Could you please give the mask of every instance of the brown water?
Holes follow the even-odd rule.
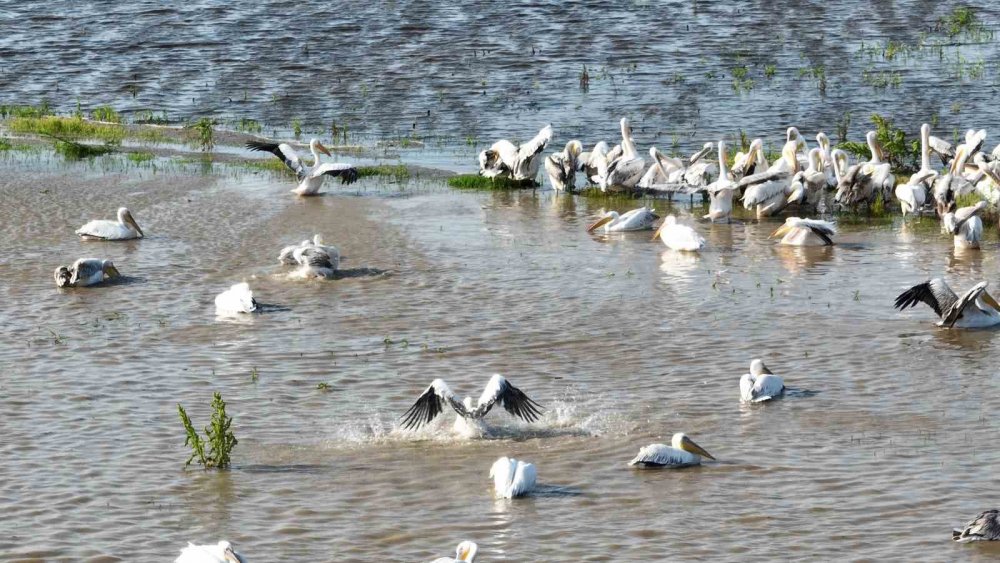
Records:
[[[953,545],[949,530],[995,504],[997,410],[1000,406],[995,332],[938,330],[927,307],[898,314],[891,306],[897,292],[932,275],[944,275],[957,289],[998,276],[995,230],[980,252],[958,257],[931,219],[882,225],[842,222],[837,246],[826,249],[782,249],[766,238],[777,223],[696,226],[709,242],[701,256],[673,253],[644,233],[602,237],[584,233],[603,204],[550,192],[462,193],[419,180],[402,186],[371,178],[318,199],[295,199],[285,178],[220,172],[203,176],[142,170],[117,173],[81,165],[41,167],[38,162],[6,161],[0,181],[0,230],[4,343],[0,350],[0,559],[40,561],[170,560],[187,541],[231,540],[252,561],[420,561],[451,553],[462,538],[478,541],[482,561],[854,559],[990,560],[1000,555],[996,547]],[[539,424],[526,424],[494,411],[497,439],[470,441],[450,437],[451,416],[418,433],[400,431],[395,422],[433,377],[445,378],[458,393],[476,396],[492,372],[502,373],[548,409]],[[239,441],[230,472],[188,469],[176,404],[183,403],[199,428],[207,423],[212,391],[224,394]],[[349,276],[333,282],[292,282],[279,277],[277,250],[317,232],[339,247]],[[625,465],[640,446],[684,430],[720,460],[684,471],[633,471]],[[93,289],[57,290],[51,278],[53,267],[83,256],[111,257],[131,282]],[[514,502],[492,500],[487,469],[501,454],[527,459],[538,466],[540,492]],[[795,390],[782,400],[757,408],[740,407],[737,381],[753,357],[760,357]],[[127,243],[81,243],[72,231],[89,218],[109,217],[120,204],[129,205],[148,237]],[[214,318],[213,295],[240,280],[248,280],[260,301],[282,307],[235,324]]]

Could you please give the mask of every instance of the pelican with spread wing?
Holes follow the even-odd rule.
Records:
[[[488,149],[481,152],[478,157],[480,167],[479,174],[485,177],[492,178],[503,176],[519,181],[529,180],[535,181],[542,158],[542,152],[553,137],[553,129],[551,125],[545,125],[535,137],[526,143],[517,145],[505,139],[496,142]]]
[[[498,402],[511,414],[528,422],[533,422],[541,416],[541,406],[499,374],[494,374],[475,405],[471,397],[466,397],[460,401],[442,379],[435,379],[402,417],[402,426],[407,429],[414,429],[430,422],[443,411],[443,407],[447,404],[457,413],[453,428],[458,433],[467,437],[478,437],[487,433],[487,429],[482,420]]]
[[[930,306],[941,319],[936,325],[947,328],[984,328],[1000,324],[1000,305],[986,290],[988,282],[984,281],[977,284],[959,298],[942,278],[935,278],[906,290],[896,298],[895,308],[902,310],[922,302]]]
[[[832,238],[836,233],[836,225],[828,221],[813,219],[804,219],[797,217],[788,217],[785,223],[771,234],[769,238],[782,237],[779,244],[793,246],[828,246],[834,244]]]
[[[349,184],[355,182],[358,178],[358,171],[355,166],[343,163],[320,163],[319,152],[331,156],[329,151],[318,139],[314,138],[310,142],[310,148],[313,158],[313,166],[308,166],[303,163],[292,147],[285,143],[271,143],[255,141],[247,142],[246,147],[252,151],[269,152],[273,154],[295,173],[301,183],[291,192],[304,196],[317,195],[327,176],[340,177],[343,184]]]
[[[700,465],[702,456],[715,461],[715,458],[683,433],[677,433],[672,436],[671,447],[664,444],[654,444],[642,447],[636,457],[629,462],[629,466],[637,466],[643,468],[681,468],[696,465]]]

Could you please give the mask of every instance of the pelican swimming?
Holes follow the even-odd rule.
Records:
[[[592,232],[600,228],[605,232],[618,232],[647,230],[652,228],[654,223],[659,217],[655,214],[651,208],[643,207],[634,209],[620,215],[615,211],[610,211],[604,214],[601,219],[592,224],[587,228],[587,232]]]
[[[188,542],[188,546],[182,549],[180,555],[175,559],[174,563],[244,563],[242,556],[235,552],[233,547],[229,541],[221,541],[214,545],[196,545]]]
[[[442,379],[435,379],[426,389],[412,406],[402,416],[402,428],[414,429],[433,420],[443,409],[444,405],[449,405],[457,414],[453,427],[454,431],[466,437],[477,437],[486,434],[487,430],[482,420],[498,402],[511,414],[527,422],[533,422],[541,416],[541,407],[520,390],[511,384],[499,374],[495,374],[490,379],[476,405],[474,405],[470,396],[460,402]]]
[[[489,475],[494,481],[494,493],[497,498],[510,499],[527,495],[534,490],[536,482],[536,469],[533,464],[506,457],[501,457],[492,465]]]
[[[91,220],[75,231],[82,240],[127,240],[145,237],[143,232],[127,208],[122,207],[117,210],[117,221],[105,220]]]
[[[701,149],[692,155],[689,159],[688,164],[684,172],[684,182],[689,186],[696,188],[702,188],[708,185],[716,175],[718,171],[715,164],[705,158],[715,146],[710,142],[706,142]]]
[[[942,223],[946,232],[953,235],[954,245],[957,248],[979,249],[983,228],[983,224],[978,214],[989,205],[983,200],[974,205],[960,208],[953,212],[946,213],[942,219]]]
[[[501,176],[510,178],[517,181],[535,180],[542,158],[542,152],[553,137],[553,129],[551,125],[546,125],[528,142],[518,146],[506,139],[498,141],[488,149],[483,151],[479,154],[480,175],[490,178]]]
[[[60,266],[55,271],[54,277],[58,287],[83,287],[98,284],[106,280],[120,277],[120,273],[111,260],[91,259],[78,259],[70,267]]]
[[[678,184],[682,183],[685,170],[683,163],[680,159],[663,155],[656,147],[651,147],[649,151],[652,161],[646,172],[640,180],[637,186],[641,188],[654,189],[658,186],[664,184]]]
[[[675,433],[672,438],[671,446],[659,443],[646,446],[641,449],[634,459],[629,462],[629,466],[638,466],[642,468],[679,468],[700,465],[702,456],[715,461],[715,458],[683,433]]]
[[[339,267],[340,257],[339,251],[336,247],[323,244],[323,237],[319,234],[315,234],[312,240],[305,240],[298,244],[284,247],[279,254],[278,261],[283,265],[299,266],[299,269],[292,275],[296,277],[332,277]]]
[[[233,285],[227,290],[221,293],[215,298],[216,312],[220,314],[249,313],[253,312],[257,310],[258,305],[249,286],[246,282],[242,282]]]
[[[577,140],[570,140],[562,152],[554,153],[545,158],[545,168],[552,186],[556,191],[573,191],[575,187],[575,176],[578,165],[578,160],[582,151],[582,143]]]
[[[755,210],[758,219],[779,213],[788,203],[787,199],[791,192],[791,179],[798,172],[799,166],[796,154],[797,141],[791,140],[784,145],[781,158],[770,166],[765,172],[742,178],[739,183],[740,188],[744,188],[743,203],[746,210]]]
[[[941,320],[936,325],[940,327],[953,328],[981,328],[994,326],[1000,323],[1000,306],[986,290],[988,282],[984,281],[977,284],[959,298],[942,278],[935,278],[911,288],[900,294],[896,299],[894,307],[901,310],[914,306],[919,302],[923,302],[932,308]]]
[[[310,149],[314,163],[310,166],[305,165],[291,146],[285,143],[270,143],[255,141],[251,141],[246,144],[246,148],[252,151],[270,152],[280,159],[287,167],[295,173],[300,182],[292,192],[302,196],[309,196],[317,194],[327,176],[340,177],[342,184],[349,184],[355,182],[358,178],[358,171],[355,166],[343,163],[320,163],[319,152],[331,156],[329,151],[318,139],[314,138],[310,141]]]
[[[478,551],[478,547],[476,543],[471,541],[463,541],[456,547],[456,554],[454,558],[447,557],[443,557],[435,559],[430,563],[474,563]]]
[[[742,402],[751,403],[758,403],[773,399],[784,393],[785,387],[782,378],[773,374],[760,359],[753,359],[750,365],[750,372],[742,376],[740,380],[740,398]]]
[[[796,246],[826,246],[833,245],[832,236],[836,234],[836,225],[832,222],[814,219],[804,219],[796,217],[788,217],[783,225],[773,232],[769,238],[782,237],[779,243],[783,245]]]
[[[622,152],[621,156],[607,162],[606,169],[598,173],[598,184],[603,193],[612,188],[633,189],[645,173],[645,160],[639,156],[632,138],[631,127],[627,118],[621,118],[620,124],[622,139],[621,148]]]
[[[705,239],[698,235],[694,229],[688,226],[677,223],[676,218],[672,215],[668,215],[653,236],[653,240],[658,238],[669,248],[673,250],[699,252],[705,245]]]
[[[954,529],[952,539],[957,542],[964,543],[975,541],[993,541],[1000,540],[1000,510],[994,509],[982,512],[974,519],[966,524],[962,529]]]
[[[709,213],[702,218],[713,221],[729,221],[732,210],[732,199],[737,186],[727,166],[727,152],[725,142],[721,140],[718,143],[719,176],[716,181],[706,186],[706,190],[710,197]]]

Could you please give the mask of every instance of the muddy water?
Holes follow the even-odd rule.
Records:
[[[252,561],[419,561],[450,553],[461,538],[478,541],[482,560],[847,559],[993,559],[1000,553],[989,546],[955,546],[948,530],[994,504],[996,410],[1000,408],[994,332],[942,332],[926,307],[901,314],[890,307],[898,291],[931,275],[945,275],[958,289],[998,275],[997,243],[993,230],[981,252],[957,256],[931,220],[881,225],[843,223],[838,246],[826,249],[781,249],[766,238],[777,224],[697,225],[709,246],[699,257],[671,252],[648,235],[589,236],[583,231],[603,204],[547,192],[461,193],[418,180],[402,186],[374,178],[311,200],[291,197],[287,180],[266,175],[120,172],[7,160],[0,180],[4,343],[0,350],[0,458],[0,559],[42,561],[169,560],[186,541],[232,540]],[[450,435],[451,416],[420,432],[400,431],[396,421],[432,378],[444,378],[458,393],[476,396],[493,372],[502,373],[547,408],[542,421],[527,425],[501,412],[491,413],[493,439],[472,441]],[[231,472],[183,470],[186,454],[175,404],[182,403],[199,427],[207,423],[213,390],[226,398],[238,438]],[[341,248],[346,276],[333,282],[284,280],[274,258],[279,248],[317,232]],[[720,460],[686,471],[636,472],[624,465],[642,445],[685,431]],[[58,291],[50,278],[54,266],[84,256],[111,257],[130,280],[110,287]],[[500,454],[531,460],[538,466],[540,493],[518,502],[492,500],[487,471]],[[738,379],[753,357],[763,357],[795,392],[761,409],[738,405]],[[148,237],[125,243],[81,243],[72,231],[89,218],[109,216],[120,203],[130,206]],[[244,279],[273,310],[235,323],[214,317],[213,295]],[[688,207],[677,203],[671,211],[689,217]]]

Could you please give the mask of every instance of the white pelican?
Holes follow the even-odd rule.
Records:
[[[729,222],[732,210],[732,199],[737,186],[727,166],[727,152],[725,142],[721,140],[718,143],[719,176],[716,181],[706,186],[706,190],[710,197],[709,213],[702,218],[714,221],[724,221]]]
[[[704,158],[710,153],[714,145],[710,142],[706,142],[701,149],[690,157],[687,167],[684,173],[684,182],[688,185],[697,188],[702,188],[710,183],[717,173],[714,163]]]
[[[740,398],[742,402],[751,403],[758,403],[773,399],[784,393],[785,387],[782,378],[773,374],[760,359],[753,359],[750,365],[750,373],[744,374],[740,380]]]
[[[952,144],[938,137],[933,136],[929,136],[928,143],[930,150],[937,154],[944,166],[949,166],[950,162],[955,158],[955,150]]]
[[[834,189],[837,185],[837,180],[834,168],[833,158],[831,150],[831,144],[827,135],[823,132],[819,132],[816,137],[817,143],[821,151],[822,163],[822,169],[826,175],[827,189]]]
[[[642,447],[636,457],[629,462],[629,466],[638,466],[644,468],[679,468],[700,465],[702,456],[715,461],[715,458],[683,433],[675,433],[672,438],[671,447],[664,444],[654,444]]]
[[[242,282],[233,285],[227,290],[219,294],[215,299],[216,310],[218,314],[249,313],[256,311],[257,305],[249,286],[246,282]]]
[[[117,210],[117,221],[105,220],[91,220],[75,231],[82,240],[128,240],[144,237],[143,232],[127,208],[122,207]]]
[[[906,290],[896,298],[894,307],[901,310],[914,306],[919,302],[923,302],[932,308],[941,320],[936,325],[940,327],[953,328],[981,328],[994,326],[1000,323],[1000,306],[986,290],[988,282],[984,281],[977,284],[959,298],[942,278],[936,278]]]
[[[306,239],[299,243],[300,244],[286,246],[280,251],[278,259],[279,263],[283,265],[297,265],[298,263],[294,257],[294,252],[300,248],[309,246],[313,244],[313,241]]]
[[[300,182],[296,188],[290,191],[298,195],[308,196],[317,194],[327,176],[340,177],[342,184],[349,184],[355,182],[358,178],[358,170],[352,165],[341,163],[320,163],[319,151],[330,156],[329,150],[317,139],[313,138],[310,142],[310,148],[313,158],[313,164],[309,166],[305,165],[291,146],[285,143],[270,143],[255,141],[251,141],[246,144],[246,148],[252,151],[270,152],[280,159],[288,168],[295,172]]]
[[[80,287],[89,286],[101,283],[106,279],[114,279],[121,275],[111,260],[91,259],[77,259],[70,267],[60,266],[55,271],[54,277],[58,287]]]
[[[553,129],[551,125],[545,125],[533,139],[519,146],[506,139],[495,142],[489,149],[480,152],[478,159],[480,166],[480,175],[491,178],[502,176],[506,176],[518,181],[535,180],[542,158],[541,154],[553,136]]]
[[[979,248],[983,230],[983,224],[978,214],[989,205],[983,200],[974,205],[960,208],[953,212],[946,213],[942,219],[942,223],[945,230],[954,237],[954,244],[956,248],[962,248],[975,249]]]
[[[653,240],[658,238],[669,248],[673,250],[699,252],[705,245],[705,239],[698,235],[693,228],[685,225],[678,224],[674,215],[668,215],[653,236]]]
[[[954,529],[952,539],[957,542],[964,543],[975,541],[993,541],[1000,540],[1000,511],[993,509],[982,512],[974,519],[968,523],[961,529]]]
[[[340,257],[339,251],[335,246],[325,245],[321,234],[315,234],[312,240],[304,240],[300,244],[287,246],[281,250],[278,259],[282,265],[291,265],[301,267],[293,275],[299,277],[332,277],[339,267]]]
[[[229,541],[221,541],[214,545],[196,545],[189,542],[188,546],[182,549],[180,555],[175,559],[174,563],[244,563],[242,556],[235,552],[233,547]]]
[[[402,426],[407,429],[413,429],[431,421],[442,412],[445,403],[458,413],[452,429],[461,435],[468,437],[476,437],[484,435],[487,430],[482,420],[498,402],[511,414],[529,422],[537,420],[541,414],[541,407],[520,390],[498,374],[494,374],[490,380],[475,406],[470,396],[460,402],[442,379],[435,379],[426,389],[412,406],[402,415]]]
[[[622,118],[620,122],[622,141],[621,146],[622,154],[617,158],[608,161],[606,170],[598,174],[598,184],[603,192],[615,187],[630,189],[635,188],[645,171],[645,160],[638,155],[632,136],[628,118]]]
[[[959,145],[946,173],[937,176],[932,187],[932,192],[938,214],[942,216],[952,209],[958,197],[973,192],[978,179],[974,182],[966,178],[964,174],[966,163],[971,155],[966,151],[964,145]]]
[[[536,469],[533,464],[506,457],[501,457],[492,465],[489,475],[494,481],[494,492],[496,497],[508,499],[527,495],[533,491],[536,483]]]
[[[866,135],[866,140],[871,153],[871,158],[865,168],[865,173],[871,175],[874,189],[882,195],[884,201],[888,201],[889,196],[896,186],[895,177],[892,173],[890,163],[885,161],[884,153],[877,140],[877,135],[875,131],[869,131]]]
[[[769,238],[781,236],[780,244],[792,246],[826,246],[833,245],[832,236],[836,234],[836,226],[832,222],[814,219],[804,219],[796,217],[788,217],[783,225],[773,232]]]
[[[982,177],[975,185],[975,190],[978,193],[993,205],[1000,203],[1000,161],[994,160],[989,162],[981,151],[974,155],[973,161],[981,173]]]
[[[735,154],[733,164],[730,170],[732,178],[735,180],[741,179],[742,177],[762,172],[767,168],[767,163],[760,160],[759,153],[762,154],[762,140],[758,138],[754,138],[751,142],[746,153],[738,150]]]
[[[456,547],[456,554],[454,558],[447,557],[437,558],[430,563],[473,563],[476,557],[478,551],[478,547],[476,543],[471,541],[463,541]]]
[[[928,189],[932,188],[937,172],[930,166],[930,147],[929,143],[930,133],[930,124],[924,123],[921,127],[921,168],[915,173],[910,178],[905,184],[898,185],[895,189],[895,194],[900,203],[901,209],[904,216],[908,213],[918,213],[926,201]]]
[[[582,143],[577,140],[570,140],[562,152],[554,153],[545,158],[545,168],[552,186],[556,191],[574,191],[575,185],[576,171],[578,167],[578,160],[582,151]]]
[[[758,219],[779,213],[788,203],[787,199],[791,192],[791,179],[798,172],[799,166],[796,154],[796,140],[790,140],[784,144],[781,158],[770,166],[765,172],[742,178],[739,183],[740,187],[744,188],[743,203],[746,210],[755,210]]]
[[[608,145],[605,141],[600,141],[588,152],[581,153],[579,160],[579,170],[584,172],[588,182],[596,184],[602,166],[606,166],[608,157],[610,150]]]
[[[685,170],[683,163],[680,159],[663,155],[656,147],[650,147],[650,154],[652,163],[637,185],[641,188],[651,188],[655,189],[657,185],[668,184],[678,184],[682,183]]]
[[[808,145],[805,138],[796,127],[792,126],[786,130],[786,142],[795,142],[795,153],[796,159],[799,164],[799,170],[807,166]]]
[[[647,230],[652,228],[654,223],[659,217],[655,214],[651,208],[643,207],[634,209],[620,215],[615,211],[610,211],[604,214],[601,219],[592,224],[587,228],[587,232],[592,232],[600,228],[605,232],[618,232]]]
[[[846,207],[855,207],[862,204],[871,205],[878,194],[872,179],[871,171],[866,171],[866,163],[859,163],[849,166],[848,165],[846,152],[836,148],[832,153],[838,182],[836,194],[834,198],[834,202]]]
[[[808,158],[808,166],[805,170],[801,170],[794,175],[789,189],[790,193],[787,203],[791,204],[795,203],[804,206],[815,208],[827,185],[827,176],[823,169],[822,158],[822,149],[814,148],[809,151]]]

